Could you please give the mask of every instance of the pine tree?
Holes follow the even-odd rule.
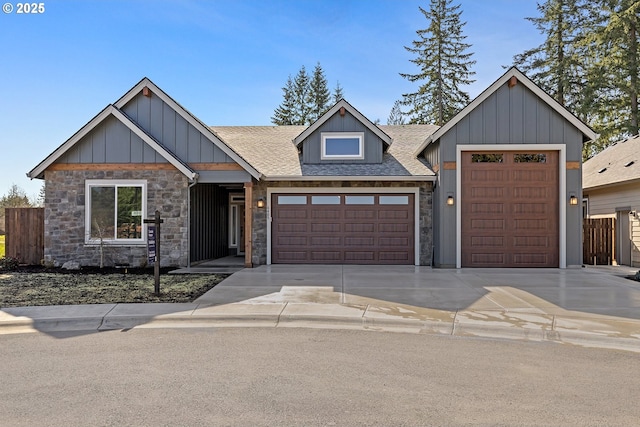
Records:
[[[327,85],[327,81],[323,69],[318,61],[314,70],[310,85],[311,111],[309,117],[309,123],[313,123],[328,110],[331,95]]]
[[[540,17],[526,17],[546,38],[540,46],[528,50],[514,57],[514,64],[561,104],[579,115],[583,120],[586,113],[581,109],[581,93],[586,83],[585,60],[580,55],[581,41],[585,33],[584,29],[588,23],[583,9],[580,4],[580,0],[548,0],[544,3],[538,4],[537,8],[540,13]]]
[[[273,116],[271,118],[271,122],[277,125],[293,125],[294,113],[296,109],[296,105],[294,97],[294,85],[290,74],[285,85],[282,89],[283,91],[283,102],[276,109]]]
[[[476,62],[471,59],[473,53],[465,53],[472,46],[464,42],[466,38],[462,33],[462,28],[466,23],[460,20],[461,14],[460,5],[451,6],[452,0],[431,0],[429,12],[419,6],[421,12],[429,22],[428,28],[416,31],[419,36],[418,40],[412,42],[412,47],[405,46],[406,50],[417,55],[410,61],[418,66],[420,72],[416,74],[401,73],[400,75],[412,82],[423,82],[416,92],[404,94],[402,104],[411,107],[406,114],[410,117],[410,123],[431,123],[442,125],[451,118],[470,101],[468,93],[462,90],[462,86],[472,83],[471,76],[476,74],[469,69]]]
[[[401,109],[401,100],[396,100],[390,112],[389,116],[387,120],[387,125],[401,125],[405,124],[405,120],[404,115]]]
[[[294,79],[293,84],[293,95],[296,106],[293,116],[293,124],[298,125],[303,125],[308,124],[312,108],[311,101],[311,97],[310,78],[304,65],[303,65]]]
[[[335,104],[344,98],[343,88],[341,86],[339,82],[338,80],[334,89],[333,96],[333,103]]]
[[[335,103],[343,98],[343,90],[338,81],[333,96],[327,87],[327,80],[324,71],[318,61],[311,78],[303,65],[294,78],[289,75],[286,85],[282,88],[283,92],[283,101],[274,111],[271,122],[276,125],[308,125],[314,122],[329,109],[331,99]]]
[[[597,102],[594,106],[595,112],[592,125],[601,136],[600,148],[625,137],[638,134],[640,118],[638,103],[638,96],[640,92],[640,3],[636,0],[596,0],[592,19],[601,24],[594,30],[593,61],[595,70],[591,73],[597,85]],[[587,155],[595,154],[594,150]]]

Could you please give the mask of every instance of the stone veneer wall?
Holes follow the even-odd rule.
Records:
[[[420,256],[419,261],[420,265],[432,265],[433,239],[433,222],[432,218],[433,186],[431,182],[399,181],[395,182],[381,181],[352,181],[348,182],[338,181],[286,182],[267,182],[263,181],[254,184],[252,206],[256,206],[257,200],[261,198],[267,199],[267,188],[296,187],[302,187],[317,188],[321,187],[332,188],[359,188],[366,187],[377,188],[420,187],[419,196],[420,226]],[[253,265],[266,265],[267,245],[267,209],[261,209],[253,208],[253,234],[252,261]]]
[[[161,226],[161,266],[186,266],[188,261],[188,179],[178,171],[153,170],[155,171],[45,171],[45,225],[44,248],[45,263],[60,265],[67,261],[77,261],[82,266],[98,266],[100,262],[100,245],[85,244],[85,181],[89,179],[138,180],[147,180],[146,218],[152,218],[158,209],[164,221]],[[146,244],[141,245],[104,245],[105,266],[112,266],[117,263],[127,263],[133,267],[146,266],[147,258]]]

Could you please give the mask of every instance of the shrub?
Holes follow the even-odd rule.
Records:
[[[18,268],[19,264],[19,262],[17,258],[3,256],[0,260],[0,270],[14,270]]]

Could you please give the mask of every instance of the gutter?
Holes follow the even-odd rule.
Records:
[[[273,176],[265,177],[264,181],[409,181],[432,182],[436,182],[436,176],[372,176],[329,176],[325,175],[315,176],[293,176],[289,175],[287,176]]]

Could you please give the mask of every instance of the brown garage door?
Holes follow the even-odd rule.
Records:
[[[540,152],[463,152],[461,169],[462,179],[461,219],[462,231],[462,267],[559,267],[558,210],[558,151]]]
[[[314,194],[310,195],[294,194],[273,194],[272,199],[272,263],[358,264],[414,264],[414,194]]]

